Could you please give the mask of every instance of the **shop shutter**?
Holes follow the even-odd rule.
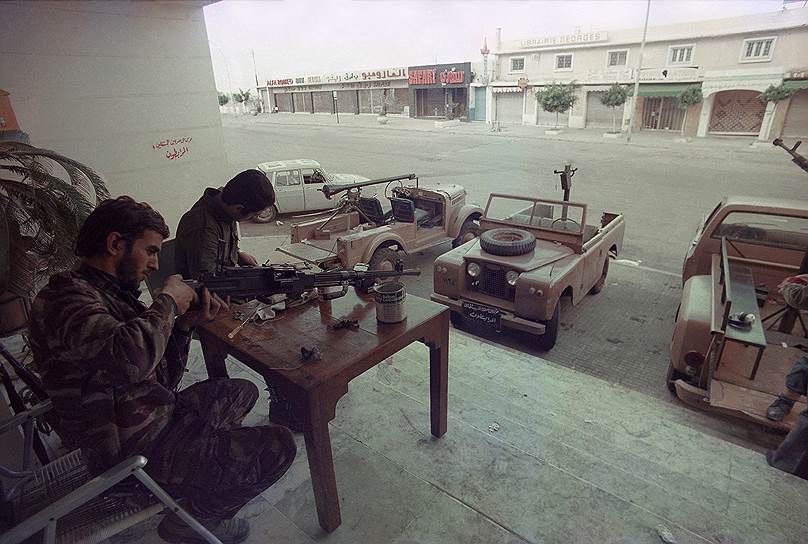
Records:
[[[709,128],[710,132],[718,133],[755,135],[759,133],[766,105],[757,98],[759,91],[740,90],[733,90],[731,91],[723,91],[716,94],[713,101],[713,108]]]
[[[292,94],[288,93],[277,93],[273,96],[275,97],[275,102],[279,112],[292,112]]]
[[[338,109],[339,113],[349,113],[354,114],[358,112],[357,103],[357,94],[356,90],[348,90],[346,91],[337,91],[338,103]]]
[[[501,124],[522,124],[523,95],[520,91],[516,93],[498,93],[494,95],[496,110],[496,119]]]
[[[314,111],[317,113],[333,113],[333,106],[332,91],[313,91],[314,107]]]
[[[787,137],[802,138],[808,138],[808,90],[802,90],[792,96],[786,116],[785,123],[783,129],[783,136]]]
[[[591,91],[587,93],[586,127],[604,128],[611,129],[612,125],[612,109],[602,104],[601,97],[605,95],[607,91]],[[621,125],[624,105],[613,109],[616,121],[615,126],[618,131]]]

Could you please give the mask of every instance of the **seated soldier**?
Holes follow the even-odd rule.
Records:
[[[253,169],[241,172],[229,181],[221,190],[207,188],[203,195],[181,219],[177,230],[175,255],[177,270],[183,277],[197,278],[203,273],[215,271],[221,243],[221,239],[224,243],[222,257],[226,266],[258,266],[255,257],[240,251],[236,222],[250,220],[263,210],[275,204],[275,193],[270,181],[263,172]],[[270,421],[297,431],[302,431],[302,423],[293,415],[290,402],[282,396],[278,390],[267,384],[270,397]]]
[[[766,454],[766,461],[772,466],[808,480],[808,410],[804,410],[799,415],[796,422],[787,436],[777,449]],[[767,417],[772,420],[779,421],[785,418],[801,395],[805,395],[808,387],[808,357],[804,356],[795,362],[786,379],[786,390],[769,407],[767,411]],[[808,273],[785,279],[779,286],[787,304],[796,309],[808,309]]]
[[[177,391],[187,363],[191,333],[195,325],[228,310],[226,303],[205,290],[191,308],[197,296],[176,274],[167,278],[160,292],[149,307],[140,302],[138,287],[150,272],[158,270],[158,253],[169,231],[162,217],[148,205],[124,196],[104,201],[90,214],[79,233],[75,250],[81,261],[76,270],[54,274],[33,301],[30,322],[30,342],[36,365],[57,417],[59,434],[68,447],[81,447],[91,467],[99,472],[132,455],[141,454],[149,458],[145,470],[224,543],[242,542],[250,532],[248,522],[234,517],[241,507],[275,482],[288,470],[297,452],[290,431],[280,426],[243,427],[239,425],[258,399],[258,389],[248,380],[223,378],[204,381]],[[168,514],[158,526],[158,533],[167,542],[199,542],[199,536],[173,514]]]
[[[233,178],[221,189],[207,188],[200,199],[182,217],[177,228],[175,258],[177,272],[186,278],[196,278],[207,272],[212,272],[216,269],[217,257],[221,258],[227,266],[258,266],[256,258],[240,250],[236,222],[252,220],[258,213],[275,204],[275,193],[270,181],[262,171],[252,169],[241,172]],[[220,239],[223,243],[222,251],[220,256]]]

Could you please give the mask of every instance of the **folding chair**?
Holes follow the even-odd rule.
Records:
[[[16,471],[0,465],[0,476],[14,483],[0,486],[3,510],[12,512],[11,527],[0,536],[3,544],[18,544],[40,532],[44,543],[71,543],[96,544],[167,509],[173,512],[211,544],[222,544],[219,540],[174,501],[143,469],[147,462],[145,457],[136,454],[97,476],[93,476],[80,450],[76,450],[38,468],[32,468],[32,445],[35,420],[51,410],[51,402],[47,401],[0,423],[0,435],[22,426],[24,441],[22,470]],[[131,476],[134,486],[118,485]]]

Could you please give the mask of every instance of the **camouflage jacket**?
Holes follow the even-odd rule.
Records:
[[[36,368],[53,403],[60,436],[70,447],[81,447],[95,464],[103,468],[136,453],[148,453],[149,446],[170,420],[175,406],[176,391],[187,362],[190,337],[172,330],[177,308],[171,296],[160,294],[148,308],[138,300],[139,293],[122,289],[114,277],[83,264],[76,271],[54,274],[33,301],[29,326],[30,342]]]
[[[780,291],[788,305],[796,309],[803,310],[808,309],[808,286],[800,283],[786,283]]]
[[[221,191],[209,187],[191,209],[182,216],[176,231],[175,260],[176,272],[187,278],[198,278],[200,274],[214,271],[219,250],[219,240],[224,240],[224,259],[229,266],[236,266],[238,262],[238,238],[236,222],[220,209],[214,199]]]

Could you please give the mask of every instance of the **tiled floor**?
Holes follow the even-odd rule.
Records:
[[[306,543],[311,542],[423,544],[476,543],[660,543],[659,526],[669,529],[678,542],[803,543],[808,525],[808,483],[768,467],[761,454],[723,439],[733,433],[732,424],[658,400],[452,329],[450,351],[449,432],[440,440],[429,434],[427,349],[420,345],[411,346],[355,380],[337,407],[337,417],[330,425],[343,524],[331,534],[323,533],[318,524],[302,436],[298,435],[299,454],[291,469],[278,483],[251,502],[241,513],[252,521],[250,542]],[[116,537],[113,542],[158,543],[154,520]],[[204,378],[200,354],[195,342],[188,382]],[[267,409],[264,396],[248,419],[250,425],[265,421]],[[233,362],[231,374],[260,381],[257,375]]]

